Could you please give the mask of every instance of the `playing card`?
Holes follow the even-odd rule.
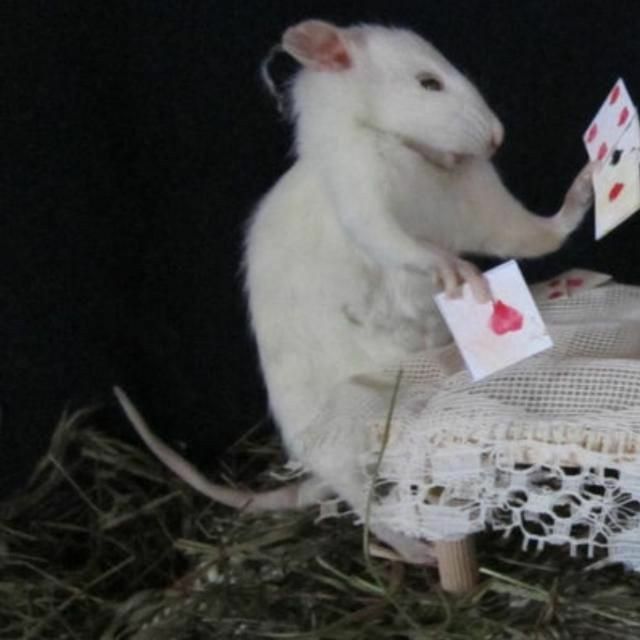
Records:
[[[576,295],[581,291],[591,289],[606,283],[612,279],[611,275],[589,270],[576,268],[565,272],[548,280],[534,284],[530,288],[532,295],[537,302],[546,302]]]
[[[640,131],[636,117],[627,128],[602,168],[595,172],[593,178],[595,197],[595,231],[596,239],[600,239],[609,232],[640,209]]]
[[[506,367],[551,347],[552,342],[525,281],[515,261],[509,261],[485,273],[492,291],[493,301],[482,304],[476,302],[467,283],[462,288],[462,295],[458,298],[448,298],[444,293],[436,294],[435,300],[454,338],[472,378],[478,380]]]
[[[583,135],[583,138],[590,160],[604,160],[615,146],[620,137],[631,120],[635,118],[636,111],[625,85],[624,81],[620,78],[615,84],[593,120]]]
[[[626,152],[631,151],[640,151],[640,126],[637,111],[635,111],[633,117],[614,146],[614,151]]]
[[[540,283],[532,286],[531,291],[534,298],[538,298],[545,300],[554,300],[568,297],[570,291],[566,278],[562,276],[558,276],[544,283]]]

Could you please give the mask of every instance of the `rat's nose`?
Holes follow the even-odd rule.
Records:
[[[504,139],[504,128],[501,122],[496,119],[493,125],[491,135],[491,139],[490,143],[491,147],[494,152],[500,147]]]

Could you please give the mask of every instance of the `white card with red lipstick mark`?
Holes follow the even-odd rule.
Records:
[[[615,146],[628,124],[636,115],[636,109],[632,102],[624,81],[619,78],[605,100],[595,117],[583,135],[583,139],[590,159],[603,161]]]
[[[516,262],[511,260],[484,273],[491,287],[493,301],[482,304],[475,301],[468,284],[463,284],[460,298],[449,298],[443,293],[436,294],[435,300],[450,330],[473,379],[479,380],[495,372],[552,347],[553,343],[549,335],[528,287]]]
[[[612,89],[583,137],[590,159],[602,161],[602,166],[594,172],[593,180],[595,196],[595,238],[600,239],[640,209],[640,127],[638,123],[638,115],[623,80],[619,79]]]

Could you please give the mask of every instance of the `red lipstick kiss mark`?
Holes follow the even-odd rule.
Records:
[[[603,160],[606,156],[608,151],[608,147],[606,143],[604,141],[600,146],[598,151],[597,158],[599,160]]]
[[[618,126],[621,126],[625,124],[630,114],[628,107],[625,106],[622,110],[619,115],[618,122]]]
[[[553,291],[548,295],[548,299],[555,299],[560,297],[564,294],[560,291]]]
[[[581,286],[584,284],[584,280],[581,278],[575,277],[577,278],[568,278],[567,281],[567,285],[571,288],[576,288]]]
[[[522,314],[518,311],[497,299],[493,306],[493,313],[490,319],[490,327],[495,334],[502,335],[511,331],[515,332],[522,329],[524,321]]]
[[[597,123],[594,123],[590,128],[587,134],[587,135],[586,139],[588,143],[594,142],[593,141],[597,136],[598,132],[598,128]]]
[[[613,201],[619,197],[624,188],[624,183],[616,182],[612,187],[609,193],[609,201]]]
[[[611,105],[615,104],[615,103],[619,97],[621,91],[619,85],[616,85],[612,91],[609,98],[609,104]]]

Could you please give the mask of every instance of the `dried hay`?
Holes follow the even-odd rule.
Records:
[[[619,565],[588,572],[586,561],[570,559],[564,549],[550,548],[536,555],[521,551],[517,540],[506,541],[490,533],[479,537],[478,546],[483,581],[474,592],[459,600],[446,595],[438,587],[437,574],[431,570],[370,558],[363,553],[362,530],[345,517],[316,523],[317,511],[257,515],[236,513],[201,498],[170,474],[142,448],[118,440],[92,427],[90,411],[63,418],[55,433],[48,455],[39,464],[25,493],[0,506],[0,637],[7,640],[100,639],[168,640],[290,638],[349,640],[548,638],[635,638],[640,636],[640,576],[623,571]],[[278,444],[246,438],[226,456],[220,477],[228,482],[244,481],[254,487],[274,484],[273,476],[263,468],[280,464]]]

